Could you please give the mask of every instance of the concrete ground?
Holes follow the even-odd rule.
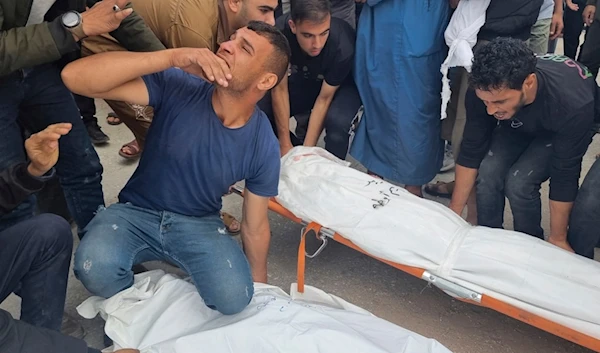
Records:
[[[307,259],[306,276],[307,283],[343,298],[370,311],[376,315],[422,335],[436,339],[456,353],[581,353],[591,351],[491,310],[463,303],[453,299],[437,289],[427,286],[425,282],[332,241],[316,259]],[[111,138],[110,143],[97,149],[105,169],[103,183],[107,205],[116,202],[118,193],[138,164],[125,161],[117,153],[119,147],[132,139],[132,135],[124,125],[108,127],[104,118],[109,110],[104,102],[98,101],[98,116],[103,129]],[[269,282],[288,290],[291,283],[295,281],[297,249],[301,227],[271,212],[272,241],[269,259]],[[77,317],[75,308],[90,295],[71,274],[65,311]],[[87,333],[85,340],[93,347],[102,348],[103,322],[100,318],[89,320],[79,318]],[[239,218],[241,214],[241,197],[232,195],[224,198],[224,209]],[[584,160],[584,173],[588,170],[596,154],[600,152],[600,144],[597,136]],[[19,317],[19,299],[13,295],[0,306]],[[545,201],[543,217],[544,230],[548,231],[548,205]],[[163,268],[173,272],[177,270],[158,263],[150,263],[149,268]],[[453,172],[438,176],[439,181],[453,179]],[[512,220],[507,209],[507,225],[511,226]],[[542,193],[546,200],[548,190],[545,184]],[[435,199],[440,202],[448,202],[443,199]],[[595,259],[600,259],[599,252]]]

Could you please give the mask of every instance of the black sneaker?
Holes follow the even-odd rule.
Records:
[[[85,123],[86,127],[89,136],[91,140],[94,145],[98,145],[107,143],[110,139],[105,133],[103,133],[100,127],[97,123],[96,121],[90,121]]]

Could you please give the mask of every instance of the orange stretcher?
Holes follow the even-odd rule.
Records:
[[[536,315],[486,295],[474,292],[471,290],[432,274],[421,268],[411,267],[379,258],[366,252],[352,242],[341,235],[314,222],[302,220],[278,203],[275,199],[271,198],[269,202],[269,209],[274,212],[295,222],[304,225],[298,251],[297,276],[297,288],[300,293],[304,293],[305,257],[314,258],[326,247],[329,238],[400,270],[426,281],[442,290],[450,293],[459,300],[472,304],[489,308],[552,334],[600,353],[600,340]],[[312,232],[323,244],[312,254],[308,254],[305,249],[306,243],[306,236]],[[243,197],[243,188],[236,186],[231,191]]]

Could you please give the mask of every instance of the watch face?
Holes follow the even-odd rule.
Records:
[[[63,15],[62,20],[63,23],[65,27],[70,28],[74,27],[78,25],[80,21],[80,18],[77,13],[73,12],[68,12]]]

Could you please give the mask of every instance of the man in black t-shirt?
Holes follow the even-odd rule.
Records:
[[[567,240],[571,211],[577,195],[582,158],[591,142],[595,98],[597,87],[591,73],[584,67],[567,57],[549,54],[537,58],[523,41],[507,38],[498,38],[476,50],[469,82],[471,87],[466,97],[467,120],[456,170],[456,184],[450,206],[456,213],[461,214],[469,194],[476,182],[478,225],[502,228],[506,196],[509,200],[514,220],[514,229],[543,239],[544,235],[541,226],[541,214],[540,185],[550,177],[550,202],[551,230],[548,241],[564,249],[573,251]],[[589,249],[574,248],[577,253],[588,256]]]
[[[294,145],[315,146],[324,127],[326,131],[325,144],[326,149],[341,159],[346,157],[348,147],[350,126],[361,104],[359,95],[352,78],[351,71],[353,65],[355,36],[354,31],[349,24],[342,20],[331,17],[330,2],[319,0],[294,0],[291,5],[291,13],[277,19],[276,25],[288,39],[292,52],[289,74],[259,103],[259,107],[267,114],[279,139],[282,155],[286,154]],[[289,131],[289,120],[292,115],[297,121],[296,136]]]

